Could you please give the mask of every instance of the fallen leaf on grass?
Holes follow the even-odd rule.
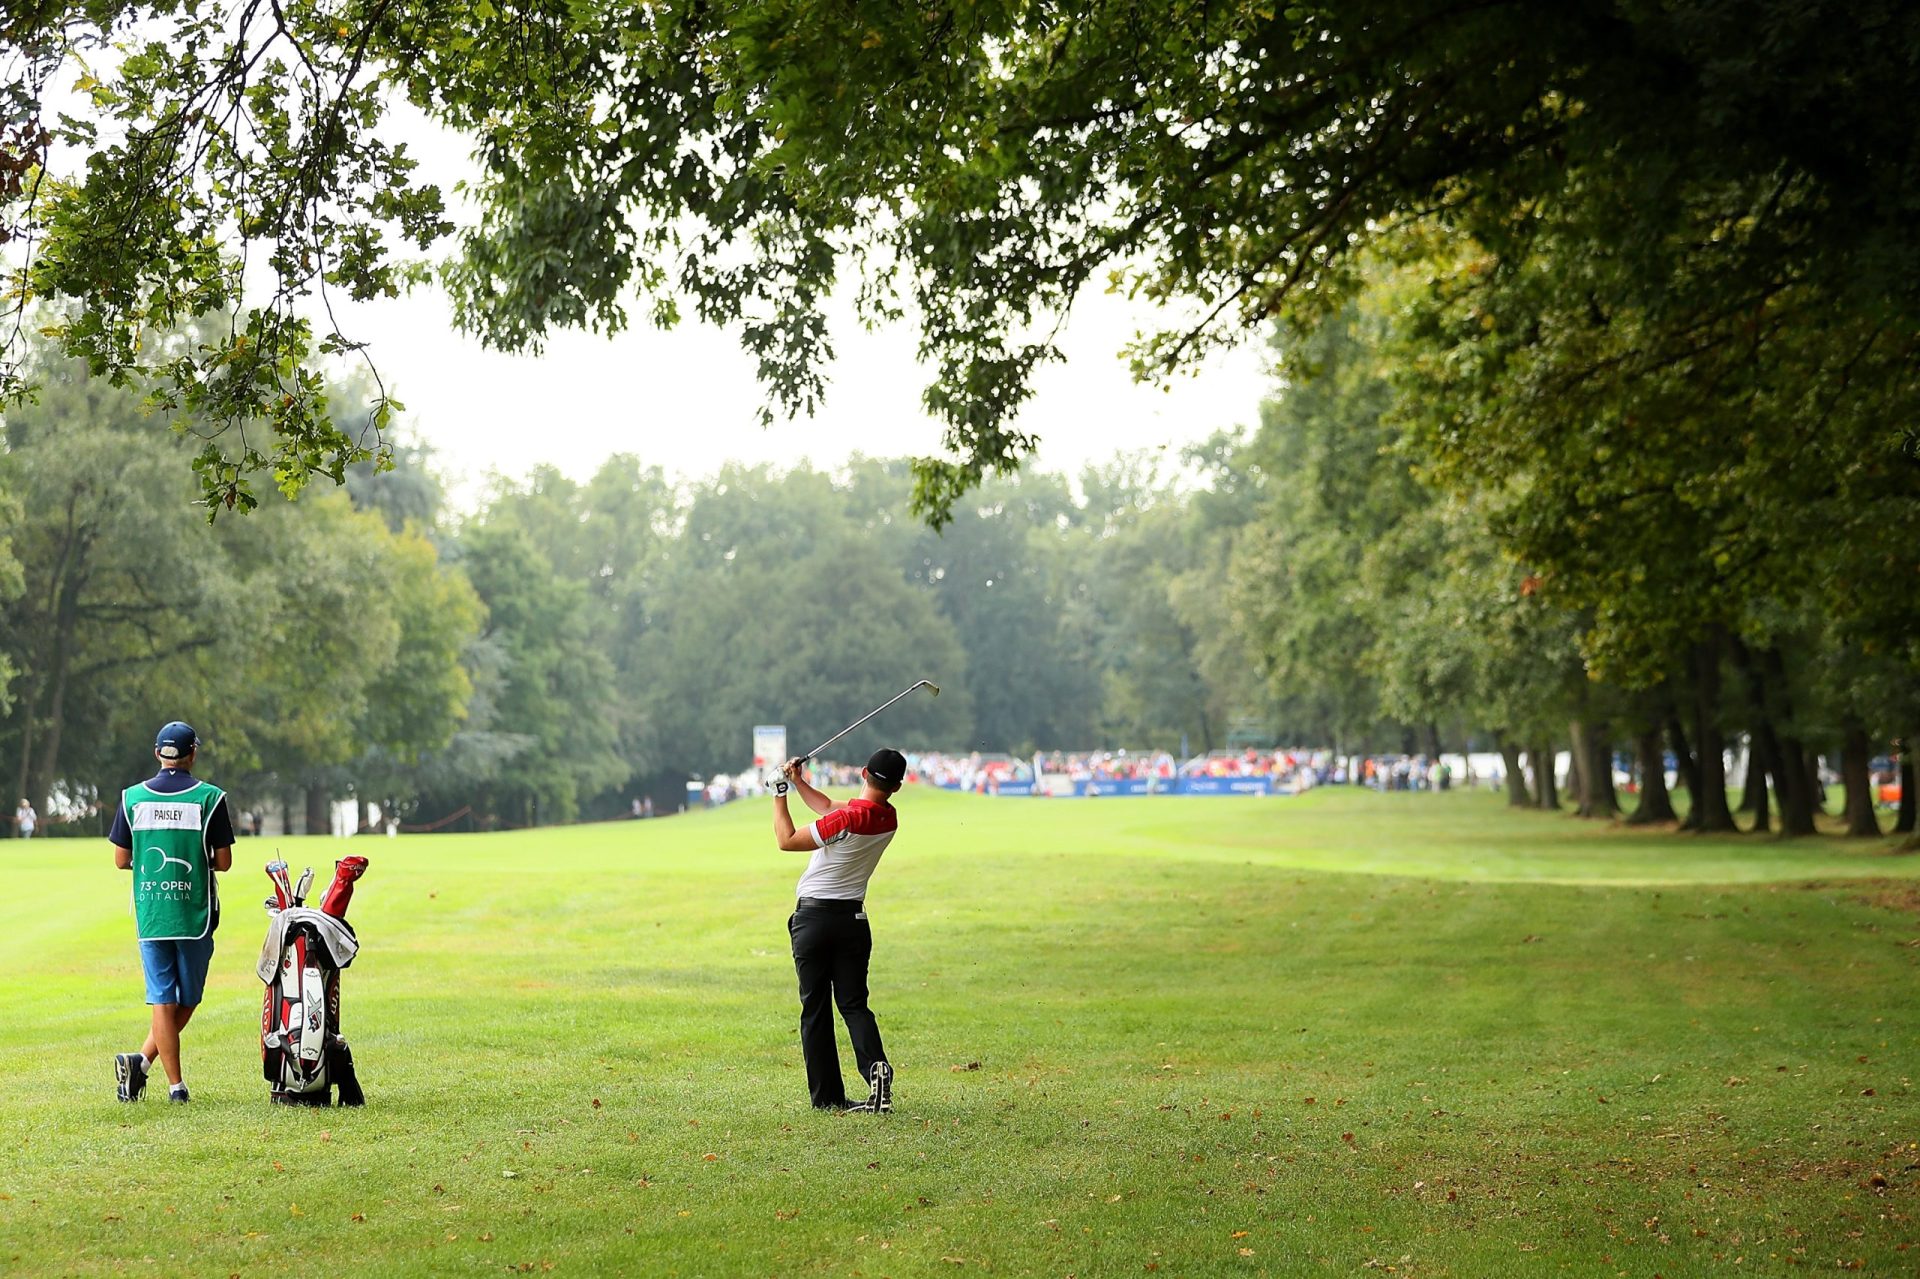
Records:
[[[961,1073],[977,1071],[981,1069],[981,1063],[976,1060],[961,1064],[956,1064],[949,1067],[950,1071],[954,1073]]]
[[[596,1097],[591,1100],[592,1108],[597,1109],[602,1108],[602,1100]]]
[[[798,1213],[798,1209],[776,1209],[774,1214],[777,1220],[785,1221],[795,1219]]]
[[[944,1262],[957,1265],[963,1265],[968,1264],[968,1259],[964,1257],[943,1255],[940,1259]]]
[[[354,1222],[365,1222],[366,1218],[365,1213],[355,1213],[351,1215],[350,1220]]]
[[[331,1142],[331,1135],[330,1130],[322,1130],[319,1134],[318,1139],[322,1142]]]
[[[504,1169],[501,1174],[504,1179],[514,1179],[518,1177],[517,1171],[510,1169]]]
[[[720,1157],[715,1153],[710,1152],[702,1155],[702,1161],[709,1162],[717,1161]]]
[[[484,1232],[478,1236],[479,1242],[492,1242],[494,1238],[493,1232]]]
[[[289,1208],[289,1214],[292,1216],[302,1216],[306,1214],[298,1207],[297,1203],[290,1203]]]
[[[1242,1247],[1238,1249],[1238,1255],[1245,1257],[1251,1257],[1255,1255],[1254,1250],[1247,1247]]]

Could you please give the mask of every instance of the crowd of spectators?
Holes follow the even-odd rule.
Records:
[[[1291,748],[1263,749],[1216,750],[1181,760],[1165,750],[1047,750],[1025,757],[1004,753],[907,751],[908,781],[989,794],[1012,782],[1051,793],[1077,793],[1085,783],[1103,781],[1147,781],[1152,789],[1173,789],[1182,778],[1267,778],[1275,791],[1298,793],[1319,785],[1357,784],[1384,791],[1450,790],[1457,773],[1454,762],[1424,755],[1343,756],[1326,749]],[[818,787],[852,788],[860,784],[859,764],[815,759],[808,764],[810,780]],[[760,790],[760,779],[745,773],[736,778],[714,778],[704,800],[711,805]]]

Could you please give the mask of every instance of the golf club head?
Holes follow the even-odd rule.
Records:
[[[923,681],[930,692],[934,697],[938,697],[941,691],[939,686],[929,681]]]

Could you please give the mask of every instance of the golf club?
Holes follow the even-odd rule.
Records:
[[[817,756],[829,746],[843,738],[880,713],[924,686],[936,698],[940,693],[939,685],[923,679],[847,726],[806,753],[795,757],[791,762],[797,763],[806,761]],[[776,769],[773,777],[780,771]]]
[[[293,904],[297,907],[303,906],[313,879],[313,871],[310,865],[303,872],[297,883],[294,893]]]

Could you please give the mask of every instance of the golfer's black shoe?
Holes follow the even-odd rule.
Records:
[[[140,1100],[146,1086],[148,1070],[145,1060],[139,1053],[122,1053],[115,1056],[114,1064],[118,1100],[125,1102]]]
[[[871,1091],[864,1105],[853,1109],[866,1113],[891,1113],[891,1085],[893,1070],[889,1063],[883,1060],[874,1062],[871,1071]]]
[[[167,1099],[169,1103],[180,1104],[187,1104],[190,1100],[187,1086],[182,1083],[171,1086]]]

